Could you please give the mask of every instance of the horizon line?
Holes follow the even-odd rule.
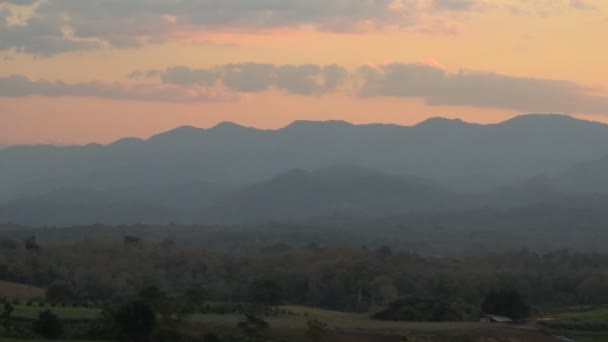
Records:
[[[525,113],[523,114],[516,114],[509,118],[493,123],[482,123],[470,121],[466,121],[460,118],[452,118],[440,115],[436,116],[431,116],[410,125],[383,122],[361,123],[355,123],[342,119],[314,120],[298,119],[278,128],[268,128],[244,125],[234,121],[222,121],[206,127],[190,125],[182,125],[166,130],[160,131],[146,137],[127,136],[105,143],[94,142],[82,143],[41,142],[8,144],[0,145],[0,151],[15,147],[32,147],[36,146],[57,147],[84,147],[92,145],[103,146],[109,146],[125,140],[130,140],[147,141],[155,137],[170,133],[180,129],[213,130],[226,125],[236,126],[241,128],[262,131],[280,131],[298,123],[342,123],[351,126],[359,127],[372,126],[392,126],[404,128],[416,127],[434,120],[442,120],[452,122],[459,122],[466,125],[485,126],[494,126],[503,124],[522,117],[559,117],[603,125],[607,125],[606,123],[594,120],[579,118],[570,114],[562,113]]]

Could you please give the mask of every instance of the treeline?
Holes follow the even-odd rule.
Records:
[[[478,307],[486,295],[493,290],[512,289],[520,292],[530,304],[541,307],[608,303],[608,253],[579,253],[562,250],[542,255],[525,250],[463,258],[432,257],[394,250],[388,247],[374,248],[330,248],[312,244],[301,247],[278,245],[253,251],[226,253],[177,246],[171,239],[155,244],[130,235],[121,241],[84,241],[68,244],[53,245],[41,244],[34,238],[23,240],[2,239],[0,246],[0,279],[44,287],[63,301],[93,302],[97,301],[110,302],[133,296],[139,289],[154,286],[171,296],[193,295],[192,302],[218,301],[230,303],[247,302],[266,304],[292,304],[361,312],[375,311],[404,296],[419,296],[451,301],[460,300]]]
[[[543,205],[533,205],[523,208],[502,210],[487,208],[463,211],[414,213],[407,215],[374,219],[359,219],[341,215],[323,217],[297,222],[264,222],[241,225],[217,225],[168,223],[164,225],[137,224],[112,226],[99,224],[86,226],[33,228],[6,224],[0,226],[0,232],[13,239],[24,240],[33,235],[43,244],[58,244],[78,242],[85,240],[120,240],[126,235],[143,237],[149,242],[159,243],[164,240],[172,239],[180,246],[225,252],[253,251],[277,244],[303,247],[312,242],[325,246],[357,248],[363,245],[373,249],[389,245],[393,250],[406,251],[426,255],[457,256],[480,255],[492,252],[503,252],[524,247],[534,251],[546,253],[566,247],[574,251],[587,252],[603,252],[608,244],[608,215],[605,209],[608,205],[608,199],[601,196],[587,201],[570,200]]]

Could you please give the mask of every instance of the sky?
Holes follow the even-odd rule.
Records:
[[[183,125],[210,127],[226,120],[259,128],[276,129],[297,120],[343,120],[355,123],[392,123],[410,125],[438,116],[482,123],[496,123],[524,113],[558,113],[608,123],[608,43],[608,0],[304,0],[0,0],[0,146],[44,143],[63,144],[108,143],[125,136],[145,137]]]

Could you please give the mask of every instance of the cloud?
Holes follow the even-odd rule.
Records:
[[[487,7],[485,1],[475,0],[433,0],[432,3],[433,8],[440,10],[461,11],[474,11],[481,10]]]
[[[362,82],[359,93],[362,98],[383,96],[404,97],[415,97],[424,99],[426,103],[431,105],[464,106],[487,108],[500,108],[528,112],[563,112],[597,114],[608,114],[608,97],[588,95],[593,90],[570,81],[517,77],[493,73],[463,70],[457,73],[449,73],[442,69],[427,65],[394,63],[373,67],[365,66],[358,70]]]
[[[388,29],[410,30],[431,34],[453,34],[461,32],[467,14],[478,14],[490,11],[500,11],[515,12],[514,5],[508,1],[472,0],[243,0],[128,0],[98,0],[94,1],[72,0],[19,1],[14,0],[5,2],[4,8],[0,7],[0,41],[0,50],[15,49],[29,54],[46,56],[70,51],[104,47],[128,48],[148,44],[183,39],[185,32],[213,32],[222,31],[256,33],[263,34],[273,29],[309,27],[319,31],[346,32],[352,33]],[[6,22],[6,9],[8,5],[14,13],[16,8],[26,8],[30,13],[19,27],[9,27]],[[517,6],[518,13],[538,5]],[[573,5],[580,6],[588,2],[581,0],[572,0]],[[530,0],[530,3],[542,3],[546,8],[546,0]],[[571,0],[548,0],[554,3]]]
[[[570,0],[570,7],[577,9],[584,10],[594,10],[598,8],[593,4],[591,0]]]
[[[433,106],[462,106],[506,109],[521,112],[549,112],[608,115],[608,96],[592,95],[600,91],[570,81],[511,76],[502,74],[469,70],[450,72],[436,62],[423,64],[411,63],[395,63],[375,65],[365,65],[352,69],[337,65],[280,65],[260,63],[225,64],[209,68],[197,69],[179,66],[158,70],[135,71],[129,75],[132,80],[146,80],[132,83],[107,83],[95,81],[80,83],[67,83],[59,81],[31,80],[23,76],[16,75],[0,78],[0,97],[19,97],[35,95],[53,97],[69,96],[94,97],[129,100],[176,102],[214,102],[237,101],[240,94],[251,94],[277,89],[289,94],[301,96],[320,96],[340,93],[353,95],[362,100],[369,98],[386,97],[417,98]]]
[[[93,82],[79,83],[67,83],[60,81],[48,81],[44,80],[34,81],[20,75],[13,75],[5,77],[0,77],[0,97],[17,97],[34,96],[57,97],[94,97],[125,100],[176,102],[220,102],[235,101],[238,95],[221,89],[192,86],[188,87],[184,86],[157,84],[133,84]]]
[[[183,66],[172,67],[162,71],[146,71],[150,74],[159,73],[162,83],[171,84],[188,85],[195,84],[205,86],[212,86],[220,83],[228,89],[235,92],[252,93],[264,91],[272,87],[297,95],[322,95],[336,90],[348,78],[348,71],[343,67],[336,65],[321,66],[312,64],[298,65],[278,65],[259,63],[241,63],[237,64],[228,64],[208,69],[193,69]]]
[[[219,76],[215,71],[200,69],[196,70],[183,66],[176,66],[168,69],[161,73],[160,73],[163,83],[169,84],[192,85],[196,84],[205,86],[209,86],[215,83]],[[150,70],[148,74],[153,76],[154,71]]]

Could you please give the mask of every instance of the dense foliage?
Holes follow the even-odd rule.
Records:
[[[461,300],[448,301],[427,297],[406,296],[393,302],[385,309],[374,314],[373,317],[381,320],[404,321],[438,322],[449,321],[468,321],[477,319],[479,316],[479,310],[475,306],[468,304]]]
[[[608,303],[608,254],[578,253],[562,250],[541,255],[527,250],[462,258],[422,256],[385,247],[376,249],[360,248],[333,248],[314,245],[295,247],[281,245],[239,253],[223,253],[159,243],[116,241],[87,241],[57,245],[40,244],[39,250],[27,249],[22,241],[13,241],[12,246],[0,248],[0,279],[46,287],[49,302],[84,303],[103,301],[118,302],[135,294],[144,287],[155,286],[171,296],[182,298],[198,311],[204,309],[202,301],[255,302],[263,304],[293,304],[362,312],[380,310],[395,300],[406,295],[429,297],[450,302],[459,299],[478,307],[488,293],[494,290],[513,289],[521,293],[526,301],[536,306],[546,306]]]

